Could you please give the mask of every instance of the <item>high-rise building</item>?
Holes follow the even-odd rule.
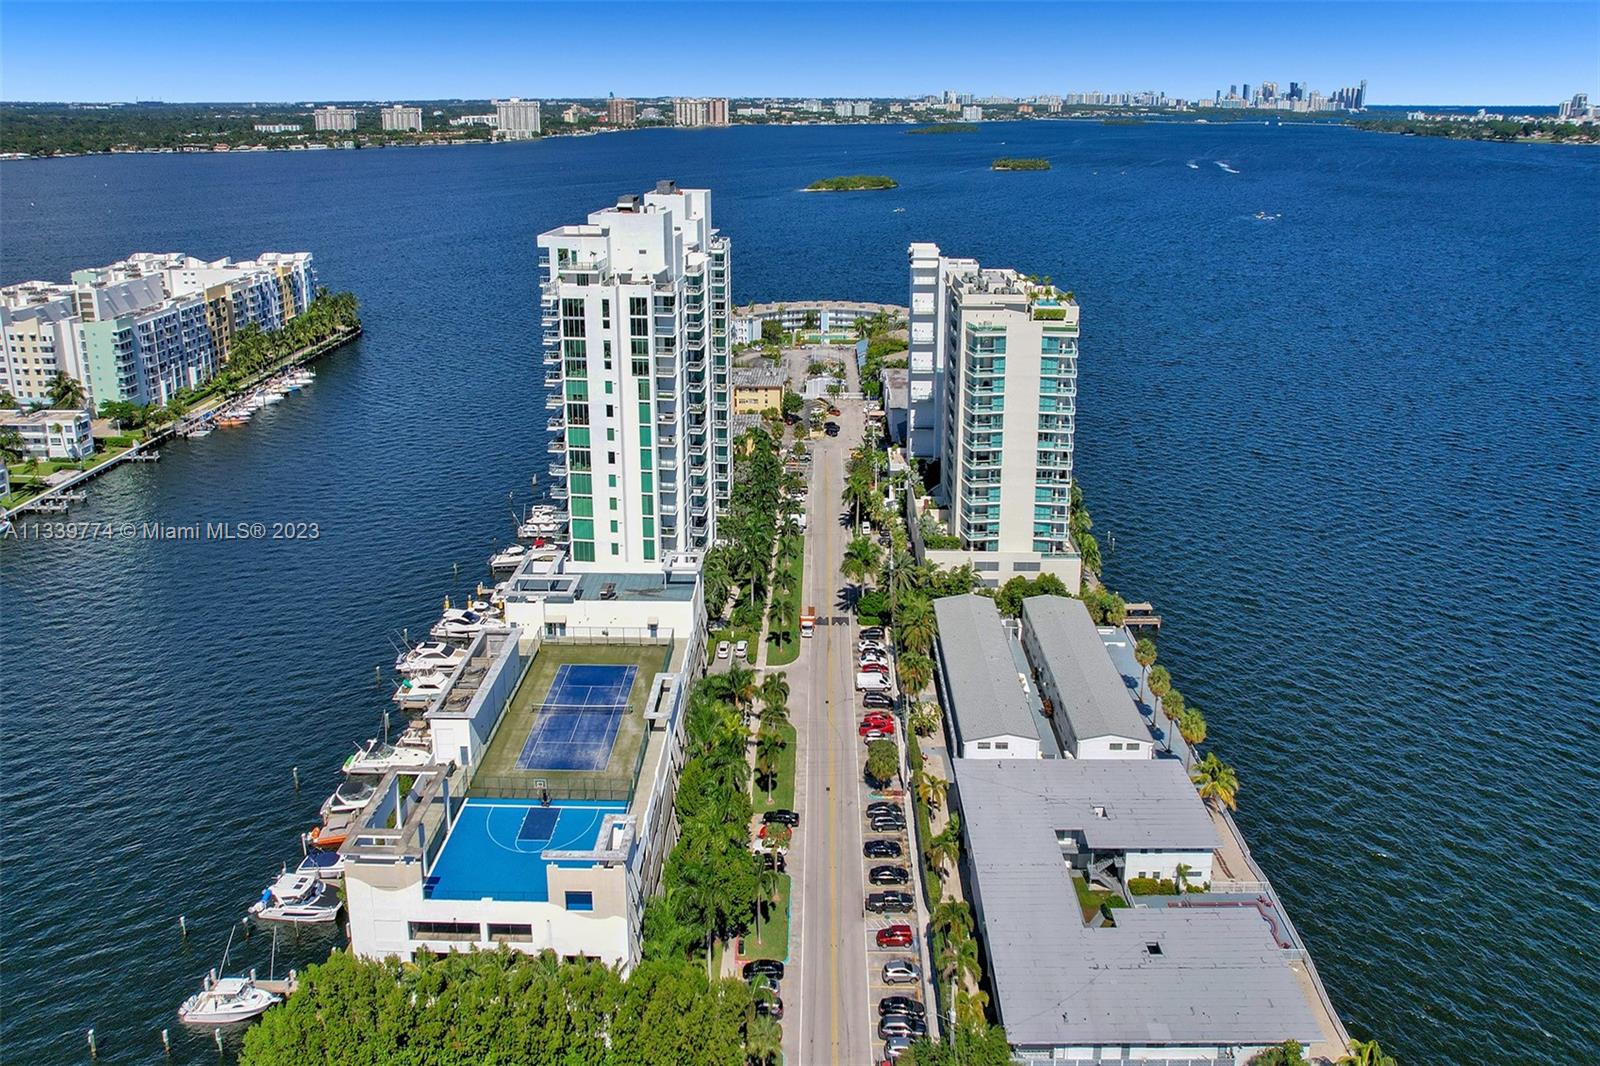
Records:
[[[395,105],[381,109],[380,115],[381,128],[386,131],[421,131],[423,127],[422,109],[418,107],[410,107],[402,105]]]
[[[578,567],[590,562],[613,571],[653,571],[671,554],[709,549],[715,539],[717,513],[727,500],[731,484],[728,317],[731,243],[712,226],[711,191],[662,182],[651,192],[621,197],[615,206],[591,213],[586,224],[562,226],[538,236],[543,332],[552,429],[561,431],[550,475],[564,480],[570,515],[571,558]]]
[[[677,125],[686,127],[727,126],[729,123],[727,98],[675,98],[673,102],[674,120]]]
[[[105,267],[75,271],[67,284],[31,281],[0,289],[0,388],[24,403],[47,402],[58,371],[81,382],[95,411],[105,402],[166,403],[181,389],[198,387],[208,381],[228,359],[234,334],[251,324],[274,331],[308,307],[316,292],[311,253],[265,253],[250,261],[205,261],[175,253],[139,253]]]
[[[1073,589],[1081,579],[1081,560],[1069,534],[1076,408],[1079,308],[1069,296],[1009,269],[985,269],[974,260],[944,258],[936,244],[911,245],[909,448],[914,456],[937,460],[940,480],[935,498],[966,555],[986,582],[999,583],[1018,573],[1056,572]]]
[[[1590,109],[1587,94],[1580,92],[1575,94],[1570,100],[1562,102],[1559,107],[1558,117],[1563,120],[1572,119],[1580,119],[1588,117]]]
[[[508,140],[534,139],[541,134],[540,105],[537,100],[524,100],[514,97],[504,100],[491,101],[496,110],[498,138]]]
[[[979,122],[983,120],[983,112],[981,107],[976,105],[964,105],[961,109],[961,119],[965,122]]]
[[[610,126],[620,128],[633,126],[637,123],[636,103],[630,99],[621,99],[611,96],[607,102],[607,122]]]
[[[352,131],[357,128],[358,110],[351,108],[339,108],[330,105],[313,110],[314,126],[315,131]]]

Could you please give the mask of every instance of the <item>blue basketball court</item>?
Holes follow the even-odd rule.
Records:
[[[589,802],[560,800],[554,805],[469,799],[462,809],[425,882],[425,895],[433,899],[477,900],[485,898],[555,902],[548,895],[546,852],[581,851],[595,847],[605,815],[625,812],[626,802]],[[556,865],[583,868],[591,863],[558,861]]]
[[[576,664],[563,664],[558,670],[515,765],[519,770],[583,770],[598,771],[606,769],[637,671],[636,666]]]

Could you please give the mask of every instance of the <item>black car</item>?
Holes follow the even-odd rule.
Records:
[[[864,627],[858,631],[858,635],[861,639],[882,640],[885,631],[880,627]]]
[[[825,433],[831,437],[837,437],[841,431],[841,427],[835,422],[829,422],[825,423],[824,427]]]
[[[767,812],[763,815],[763,822],[767,824],[780,824],[796,828],[800,823],[800,817],[798,813],[792,810],[784,809],[780,809]]]
[[[892,710],[894,706],[894,699],[881,693],[868,692],[863,695],[862,702],[865,707]]]
[[[868,877],[869,883],[877,885],[895,885],[908,883],[909,877],[909,872],[906,867],[895,865],[882,865],[871,868]]]
[[[884,914],[893,913],[909,913],[914,907],[914,899],[909,893],[898,891],[881,891],[868,894],[865,900],[865,907],[868,912]]]
[[[756,973],[747,979],[752,991],[758,996],[765,990],[769,990],[774,993],[779,992],[780,983],[777,979]]]
[[[864,842],[863,849],[863,856],[870,858],[899,858],[903,855],[902,847],[898,841],[887,839],[872,839]]]
[[[892,1013],[903,1014],[914,1017],[926,1017],[926,1010],[923,1004],[917,1000],[907,996],[894,995],[885,997],[880,1000],[878,1007],[880,1017]]]
[[[779,873],[786,873],[786,857],[782,851],[762,851],[757,853],[765,868],[774,870]]]
[[[777,980],[783,980],[785,969],[783,961],[767,959],[757,959],[746,963],[742,969],[743,978],[749,979],[754,976],[761,976],[770,977]]]
[[[872,831],[880,833],[902,831],[906,829],[906,823],[903,817],[890,815],[876,815],[871,818],[869,825]]]
[[[892,801],[881,800],[868,803],[866,810],[869,815],[873,815],[882,813],[897,814],[901,814],[901,809],[899,804]]]
[[[776,1020],[781,1020],[785,1014],[781,998],[774,996],[769,999],[758,999],[754,1005],[754,1011],[756,1015],[763,1015],[771,1017]]]

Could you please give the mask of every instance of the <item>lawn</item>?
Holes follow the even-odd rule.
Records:
[[[1128,904],[1121,896],[1109,891],[1091,888],[1081,876],[1074,875],[1072,879],[1078,898],[1085,922],[1091,921],[1103,904],[1110,909],[1126,908]],[[1114,924],[1114,920],[1107,923]]]
[[[754,793],[754,810],[758,814],[777,809],[793,809],[794,801],[797,750],[797,734],[793,725],[786,722],[780,730],[786,742],[780,755],[776,782],[769,802],[766,790],[757,783]]]
[[[766,916],[741,941],[741,956],[746,959],[762,958],[780,960],[788,960],[789,916],[791,888],[790,878],[786,873],[778,876],[778,888],[776,902],[769,907]]]
[[[770,667],[790,665],[797,659],[800,650],[799,619],[803,609],[802,600],[804,589],[804,554],[802,550],[799,561],[799,574],[794,591],[791,595],[792,616],[795,621],[790,630],[790,638],[786,643],[770,642],[767,657],[766,665]]]

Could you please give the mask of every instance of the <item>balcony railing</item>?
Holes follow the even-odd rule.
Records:
[[[550,371],[545,374],[544,382],[547,387],[558,387],[562,384],[563,376],[560,371]]]

